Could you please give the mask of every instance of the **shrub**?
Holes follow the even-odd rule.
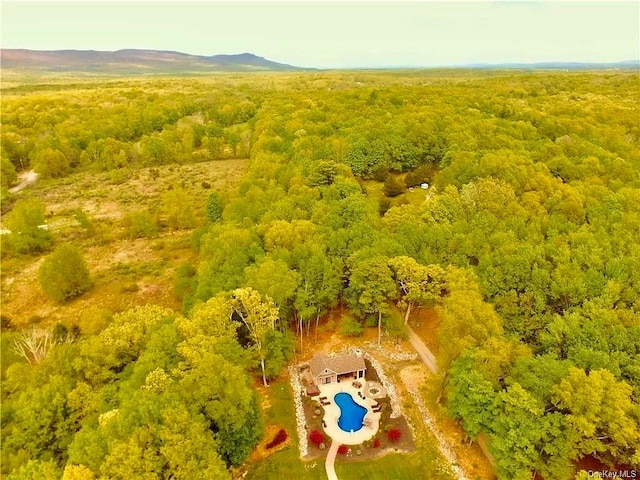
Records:
[[[156,217],[147,211],[142,210],[138,211],[134,211],[126,214],[123,220],[123,225],[127,232],[127,237],[131,239],[142,238],[151,238],[158,235],[158,225]]]
[[[124,183],[132,176],[132,172],[127,168],[118,169],[110,170],[107,175],[111,183],[115,185],[119,185]]]
[[[324,434],[317,430],[313,430],[310,434],[309,436],[309,440],[314,444],[317,446],[324,442]]]
[[[52,299],[60,302],[79,295],[87,290],[91,285],[89,273],[86,263],[79,249],[71,244],[64,244],[59,247],[48,257],[43,262],[38,271],[38,276],[39,282],[44,292]]]
[[[95,334],[103,330],[112,320],[112,315],[110,311],[106,310],[101,310],[97,307],[94,306],[84,309],[80,318],[80,323],[79,330],[85,334]]]
[[[179,266],[176,270],[174,282],[174,293],[177,299],[184,300],[187,296],[192,295],[195,291],[197,285],[196,268],[187,261]]]
[[[171,230],[189,229],[194,228],[197,223],[192,203],[191,197],[181,188],[177,188],[168,191],[163,194],[161,199],[162,211],[166,219],[167,224]]]
[[[120,285],[119,289],[121,293],[134,293],[139,291],[139,287],[137,283],[132,281],[133,282],[127,282]]]
[[[361,322],[353,317],[349,315],[344,315],[340,321],[339,330],[340,334],[347,336],[354,337],[361,336],[363,332],[364,328]]]
[[[404,319],[402,314],[396,310],[391,312],[383,317],[383,324],[387,334],[394,338],[397,343],[400,339],[404,339],[408,337],[408,332],[406,327],[404,323]]]
[[[379,448],[381,444],[380,439],[376,438],[373,443],[373,448]]]
[[[52,331],[52,335],[54,340],[56,343],[60,343],[64,342],[67,337],[69,333],[68,329],[65,325],[61,323],[57,323],[54,327]]]
[[[338,449],[338,454],[345,455],[348,451],[348,447],[345,445],[340,445],[340,446]]]
[[[388,175],[385,181],[383,186],[383,190],[384,194],[388,197],[393,197],[399,195],[405,191],[405,186],[402,181],[392,175]]]
[[[389,440],[394,442],[398,441],[401,437],[401,435],[402,435],[400,430],[396,428],[395,428],[388,431],[387,435],[389,439]]]
[[[92,220],[86,212],[81,209],[77,209],[74,218],[84,230],[89,234],[95,233],[95,228],[94,224]]]
[[[376,315],[367,315],[365,318],[364,323],[366,327],[377,327],[378,323],[378,316]]]
[[[383,182],[387,179],[389,175],[389,171],[387,167],[383,165],[378,165],[373,171],[373,179],[380,182]]]
[[[285,442],[288,437],[287,433],[284,429],[280,429],[272,441],[267,444],[266,447],[267,449],[271,449]]]

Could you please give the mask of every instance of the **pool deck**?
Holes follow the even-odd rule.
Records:
[[[362,387],[359,389],[353,386],[351,380],[331,384],[319,385],[320,393],[319,397],[326,397],[330,404],[322,406],[324,409],[324,421],[326,425],[324,429],[328,436],[332,438],[334,444],[354,445],[358,445],[374,437],[378,430],[381,414],[380,412],[376,413],[372,411],[372,407],[377,404],[377,401],[369,397],[366,393],[368,382],[360,380]],[[340,408],[335,402],[334,398],[336,394],[341,392],[345,392],[350,394],[356,403],[366,408],[367,412],[363,420],[365,425],[359,430],[354,432],[345,432],[338,426],[338,422],[341,412]],[[362,393],[365,398],[361,398],[358,394],[358,392]]]

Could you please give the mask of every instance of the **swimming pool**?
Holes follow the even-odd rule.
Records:
[[[334,400],[341,410],[341,414],[338,421],[338,425],[340,429],[346,432],[357,431],[361,429],[363,425],[363,420],[367,412],[367,409],[356,403],[350,394],[342,392],[335,395]]]

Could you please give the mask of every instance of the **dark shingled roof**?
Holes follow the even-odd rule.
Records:
[[[331,372],[340,375],[354,372],[360,370],[365,370],[366,368],[363,356],[358,356],[354,353],[338,355],[332,357],[322,354],[316,355],[309,363],[311,373],[314,379],[321,374],[327,369]]]

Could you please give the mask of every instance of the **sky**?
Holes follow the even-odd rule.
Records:
[[[640,2],[544,1],[416,1],[407,3],[359,1],[351,3],[341,2],[205,2],[145,1],[139,2],[59,1],[2,0],[0,42],[3,48],[105,50],[132,48],[171,50],[200,55],[249,52],[282,63],[317,68],[406,67],[561,61],[584,62],[612,62],[640,59]]]

